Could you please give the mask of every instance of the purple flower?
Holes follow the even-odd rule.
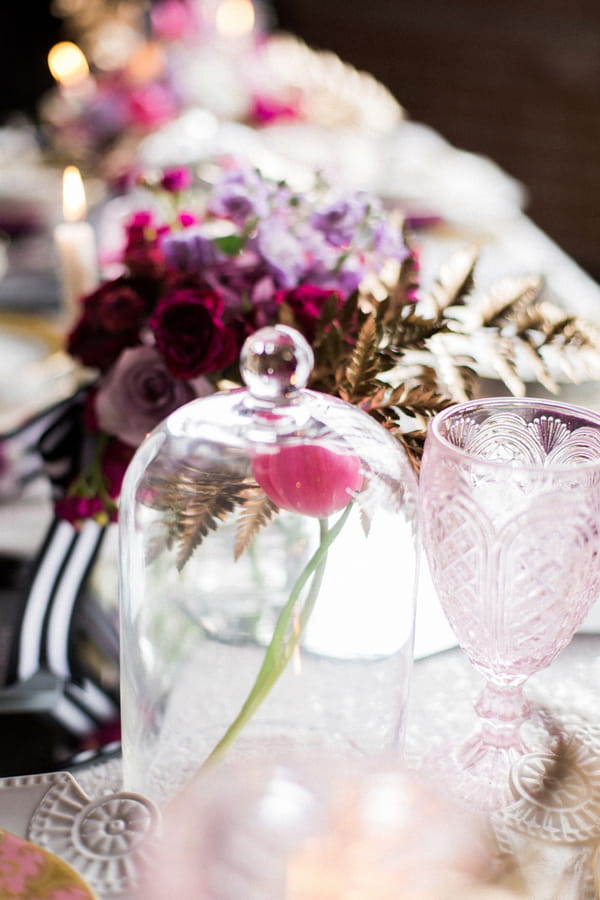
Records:
[[[183,229],[184,230],[162,236],[161,246],[167,265],[180,271],[187,272],[201,273],[203,269],[213,268],[222,257],[212,240],[204,235],[199,225]]]
[[[373,234],[373,247],[375,251],[383,260],[388,259],[394,259],[400,261],[404,260],[409,254],[401,229],[398,225],[390,223],[388,220],[382,219],[375,224]]]
[[[319,208],[312,214],[310,222],[313,227],[324,234],[328,242],[334,246],[339,247],[346,246],[351,243],[359,226],[366,218],[369,208],[369,204],[365,194],[358,193],[350,197],[338,200],[330,204]]]
[[[234,257],[227,258],[219,265],[214,267],[212,271],[208,271],[206,279],[211,286],[224,298],[227,318],[230,314],[239,312],[273,297],[276,287],[268,267],[265,262],[256,251],[251,248],[243,251]]]
[[[256,245],[260,254],[273,274],[279,286],[284,289],[294,288],[300,281],[307,268],[307,256],[306,249],[301,239],[285,227],[285,223],[273,216],[260,223],[257,230]]]
[[[174,378],[167,369],[165,361],[157,350],[152,347],[141,346],[124,351],[96,395],[96,416],[101,429],[116,436],[126,444],[134,447],[139,445],[147,433],[171,412],[195,396],[194,390],[187,382]]]
[[[259,219],[265,217],[269,211],[269,199],[271,195],[270,185],[253,169],[242,169],[244,170],[227,173],[214,187],[211,199],[210,210],[214,215],[225,217],[242,227],[251,219]]]

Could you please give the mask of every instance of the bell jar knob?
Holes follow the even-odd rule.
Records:
[[[259,400],[272,401],[289,398],[291,394],[306,387],[314,362],[313,351],[304,337],[296,330],[283,325],[264,327],[248,337],[242,349],[240,359],[241,375],[252,396]]]

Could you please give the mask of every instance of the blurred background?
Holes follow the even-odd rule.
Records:
[[[600,168],[596,162],[600,145],[600,4],[595,0],[527,0],[489,0],[484,4],[477,0],[420,0],[273,0],[271,6],[279,28],[293,32],[316,48],[333,50],[349,63],[370,72],[391,89],[412,119],[429,124],[457,147],[489,156],[526,186],[529,194],[528,214],[593,277],[600,280]],[[0,113],[4,119],[15,108],[34,113],[38,96],[52,84],[45,56],[52,43],[65,36],[61,20],[52,14],[52,4],[43,0],[21,0],[2,6],[0,33]]]

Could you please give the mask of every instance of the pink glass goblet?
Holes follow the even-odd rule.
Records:
[[[548,664],[567,646],[600,591],[600,415],[560,403],[529,399],[490,398],[459,404],[443,411],[430,423],[420,475],[420,507],[424,547],[439,600],[463,652],[487,682],[475,705],[480,724],[479,731],[456,751],[445,754],[444,769],[452,770],[455,790],[481,809],[499,808],[511,801],[509,778],[511,764],[528,749],[520,730],[532,713],[523,689],[525,681]]]

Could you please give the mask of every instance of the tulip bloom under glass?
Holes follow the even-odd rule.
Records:
[[[414,604],[417,574],[416,477],[400,444],[366,414],[336,398],[305,389],[313,354],[304,338],[290,328],[264,328],[246,341],[240,363],[247,389],[214,394],[176,409],[143,443],[130,466],[121,495],[122,706],[125,785],[161,802],[213,762],[287,748],[334,748],[341,754],[375,754],[401,748],[412,659]]]

